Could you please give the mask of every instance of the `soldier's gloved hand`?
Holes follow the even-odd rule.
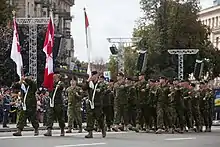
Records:
[[[102,91],[100,89],[96,89],[97,93],[98,92]]]
[[[86,104],[89,104],[89,99],[86,99]]]
[[[141,89],[141,92],[145,92],[145,89]]]

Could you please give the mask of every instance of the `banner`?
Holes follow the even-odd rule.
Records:
[[[215,92],[215,107],[219,107],[220,105],[220,89],[217,89]]]

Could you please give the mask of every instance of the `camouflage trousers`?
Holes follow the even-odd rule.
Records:
[[[92,110],[89,104],[87,104],[87,125],[86,130],[89,131],[93,131],[94,129],[95,121],[97,121],[98,125],[98,126],[100,129],[104,129],[104,117],[103,110],[101,106],[95,106],[94,110],[93,108]]]
[[[46,125],[47,129],[52,129],[54,121],[57,120],[58,120],[59,126],[62,129],[66,128],[65,127],[64,108],[63,104],[55,104],[53,108],[49,107],[47,108],[47,112],[46,117],[47,115],[47,120]]]
[[[18,121],[17,124],[17,128],[21,130],[23,130],[25,125],[26,125],[27,119],[29,119],[32,124],[32,125],[34,129],[38,129],[39,128],[39,124],[37,120],[37,114],[35,109],[27,109],[26,111],[22,110],[20,110],[19,115]]]
[[[170,115],[172,115],[170,110],[168,106],[166,105],[168,104],[158,103],[157,106],[157,110],[156,108],[157,114],[157,128],[159,129],[163,129],[164,127],[166,128],[170,128],[174,127],[172,125],[172,121],[171,123],[172,119],[172,116]]]
[[[110,127],[112,125],[113,125],[114,116],[114,112],[113,107],[112,105],[105,105],[107,106],[103,106],[103,110],[104,116],[105,117],[107,126]]]
[[[115,111],[114,109],[115,113],[115,117],[114,124],[119,125],[121,123],[125,124],[123,125],[128,125],[129,118],[128,115],[129,115],[128,112],[128,104],[120,104],[115,106]]]
[[[71,128],[72,128],[74,124],[74,120],[75,121],[77,125],[82,126],[82,115],[81,108],[79,107],[68,107],[68,113],[67,111],[68,115],[68,127]]]

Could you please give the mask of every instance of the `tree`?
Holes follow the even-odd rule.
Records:
[[[127,76],[135,76],[137,73],[137,66],[136,68],[137,58],[138,56],[136,50],[131,48],[132,47],[126,47],[124,50],[124,67],[125,73],[123,73]]]
[[[107,66],[108,69],[111,73],[111,78],[115,80],[116,80],[117,75],[118,71],[118,67],[117,60],[115,56],[110,55],[109,61],[108,64],[108,68]]]
[[[10,6],[12,5],[8,4],[7,0],[0,0],[0,25],[2,26],[6,26],[8,22],[12,19],[12,12],[15,8],[15,6]]]
[[[104,59],[102,58],[97,58],[92,64],[92,69],[97,71],[101,73],[102,73],[106,70],[105,65]]]
[[[184,61],[184,75],[187,75],[192,72],[194,67],[195,59],[210,58],[214,63],[219,64],[216,60],[216,55],[219,54],[213,47],[208,39],[209,29],[198,21],[198,16],[197,14],[200,10],[196,0],[192,0],[182,1],[178,0],[174,1],[162,0],[141,0],[141,7],[144,12],[145,16],[139,20],[138,27],[134,29],[133,36],[137,37],[141,37],[148,52],[148,60],[147,64],[148,70],[148,74],[152,77],[164,76],[171,77],[177,76],[177,57],[173,55],[169,55],[167,51],[169,49],[183,49],[198,48],[200,52],[196,55],[186,55]],[[147,25],[146,21],[150,22]],[[213,69],[217,72],[217,69]],[[136,46],[140,46],[139,44]],[[151,15],[148,14],[151,13]]]

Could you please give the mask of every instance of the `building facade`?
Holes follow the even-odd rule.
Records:
[[[24,17],[28,18],[32,18],[49,17],[49,15],[51,10],[53,11],[54,17],[57,21],[55,35],[60,37],[59,42],[60,40],[59,47],[58,57],[60,58],[64,58],[64,57],[59,57],[59,56],[65,56],[65,58],[65,61],[68,67],[70,66],[70,62],[73,60],[74,56],[74,43],[73,39],[70,34],[71,34],[70,30],[71,26],[71,22],[73,17],[71,15],[71,7],[75,4],[75,0],[8,0],[11,4],[16,6],[17,10],[16,11],[16,17],[19,18],[24,18]]]
[[[220,43],[219,45],[220,41],[220,0],[216,0],[213,2],[214,6],[202,10],[198,13],[200,21],[205,25],[209,27],[211,31],[210,38],[209,38],[210,40],[216,48],[220,49]]]

